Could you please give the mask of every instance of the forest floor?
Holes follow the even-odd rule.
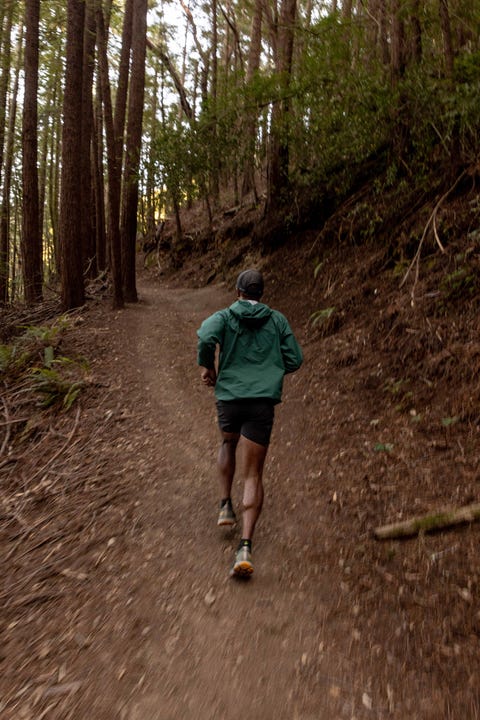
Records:
[[[2,554],[0,681],[1,720],[340,720],[427,720],[480,718],[479,526],[474,524],[409,540],[378,542],[371,531],[378,525],[447,506],[461,506],[480,497],[478,421],[452,416],[464,386],[453,386],[443,364],[434,365],[439,383],[428,381],[425,362],[407,364],[412,342],[424,344],[406,291],[402,297],[373,270],[375,252],[362,256],[370,268],[358,282],[359,262],[345,271],[342,254],[325,267],[316,285],[311,268],[293,247],[262,260],[267,284],[265,300],[287,314],[306,355],[302,369],[286,379],[284,400],[278,408],[265,474],[266,500],[254,541],[254,576],[244,583],[228,578],[239,529],[224,531],[216,527],[218,492],[214,470],[218,441],[213,393],[201,385],[195,361],[197,327],[206,316],[234,300],[233,279],[202,286],[202,267],[193,288],[193,264],[180,276],[141,272],[138,303],[112,313],[106,299],[94,298],[72,320],[61,349],[68,356],[83,355],[89,360],[88,386],[69,410],[38,421],[22,444],[14,434],[1,445],[6,457],[0,464],[0,550]],[[335,309],[315,325],[308,319],[321,302]],[[15,426],[7,401],[1,431]],[[422,315],[422,328],[442,336],[440,324],[429,328]],[[453,374],[460,361],[457,354],[448,366]],[[234,502],[238,506],[241,488],[235,485]]]

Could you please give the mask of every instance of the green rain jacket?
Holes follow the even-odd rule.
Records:
[[[218,400],[226,401],[250,398],[270,398],[276,403],[281,401],[284,374],[296,371],[303,362],[303,354],[284,315],[262,303],[253,304],[246,300],[238,300],[228,308],[218,311],[206,319],[198,330],[198,365],[211,369],[215,367],[215,352],[217,343],[220,349],[215,395]]]

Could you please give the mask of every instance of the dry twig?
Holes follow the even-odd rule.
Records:
[[[78,407],[75,419],[74,425],[66,441],[60,448],[49,460],[44,466],[33,475],[30,479],[32,481],[38,477],[38,476],[43,474],[48,467],[53,464],[56,459],[63,453],[70,443],[76,431],[80,415],[80,407]]]
[[[442,253],[446,252],[440,240],[436,226],[436,217],[439,209],[444,201],[457,186],[466,173],[464,169],[455,182],[437,202],[424,228],[416,253],[407,270],[400,284],[400,288],[404,285],[413,267],[415,266],[415,277],[411,292],[411,304],[414,305],[415,301],[414,295],[419,276],[420,259],[422,248],[429,228],[432,223],[432,226],[435,239]]]

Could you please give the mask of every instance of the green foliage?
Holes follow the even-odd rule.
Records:
[[[26,366],[30,358],[30,353],[22,349],[17,345],[0,345],[0,379],[4,379],[8,376],[17,376]]]
[[[68,411],[84,386],[84,382],[77,380],[71,381],[64,378],[59,371],[47,367],[41,368],[34,368],[28,376],[31,383],[31,389],[41,396],[40,405],[43,408],[48,408],[55,404],[60,404]]]
[[[442,425],[445,429],[446,428],[450,427],[455,424],[459,421],[459,417],[458,416],[454,416],[452,417],[446,417],[442,418]]]
[[[384,383],[384,391],[389,395],[390,395],[395,402],[395,409],[399,412],[405,412],[412,406],[413,398],[413,394],[409,389],[409,380],[403,378],[396,380],[391,378]]]
[[[69,327],[69,318],[61,317],[49,326],[25,326],[23,334],[10,344],[0,345],[0,380],[8,387],[20,387],[23,394],[33,393],[41,396],[39,404],[44,409],[58,404],[68,411],[86,384],[84,377],[89,365],[84,359],[72,359],[58,354],[61,340],[65,330]]]
[[[453,271],[444,276],[439,286],[441,296],[437,304],[438,309],[442,313],[447,313],[450,308],[461,302],[465,302],[475,295],[478,289],[478,281],[476,273],[472,267],[465,263],[463,254],[459,254],[456,258],[458,265]]]
[[[324,264],[324,261],[317,262],[314,269],[314,279],[316,279],[322,268]]]
[[[394,445],[391,443],[376,443],[374,447],[374,451],[377,452],[385,452],[390,453],[394,450]]]
[[[311,314],[310,319],[311,326],[314,327],[319,324],[325,323],[329,321],[332,317],[336,311],[336,307],[331,307],[319,310],[318,310]]]

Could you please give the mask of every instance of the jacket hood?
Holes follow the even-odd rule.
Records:
[[[246,300],[238,300],[230,306],[229,310],[238,323],[247,327],[252,328],[261,327],[270,317],[273,311],[267,305],[260,303],[253,304]]]

